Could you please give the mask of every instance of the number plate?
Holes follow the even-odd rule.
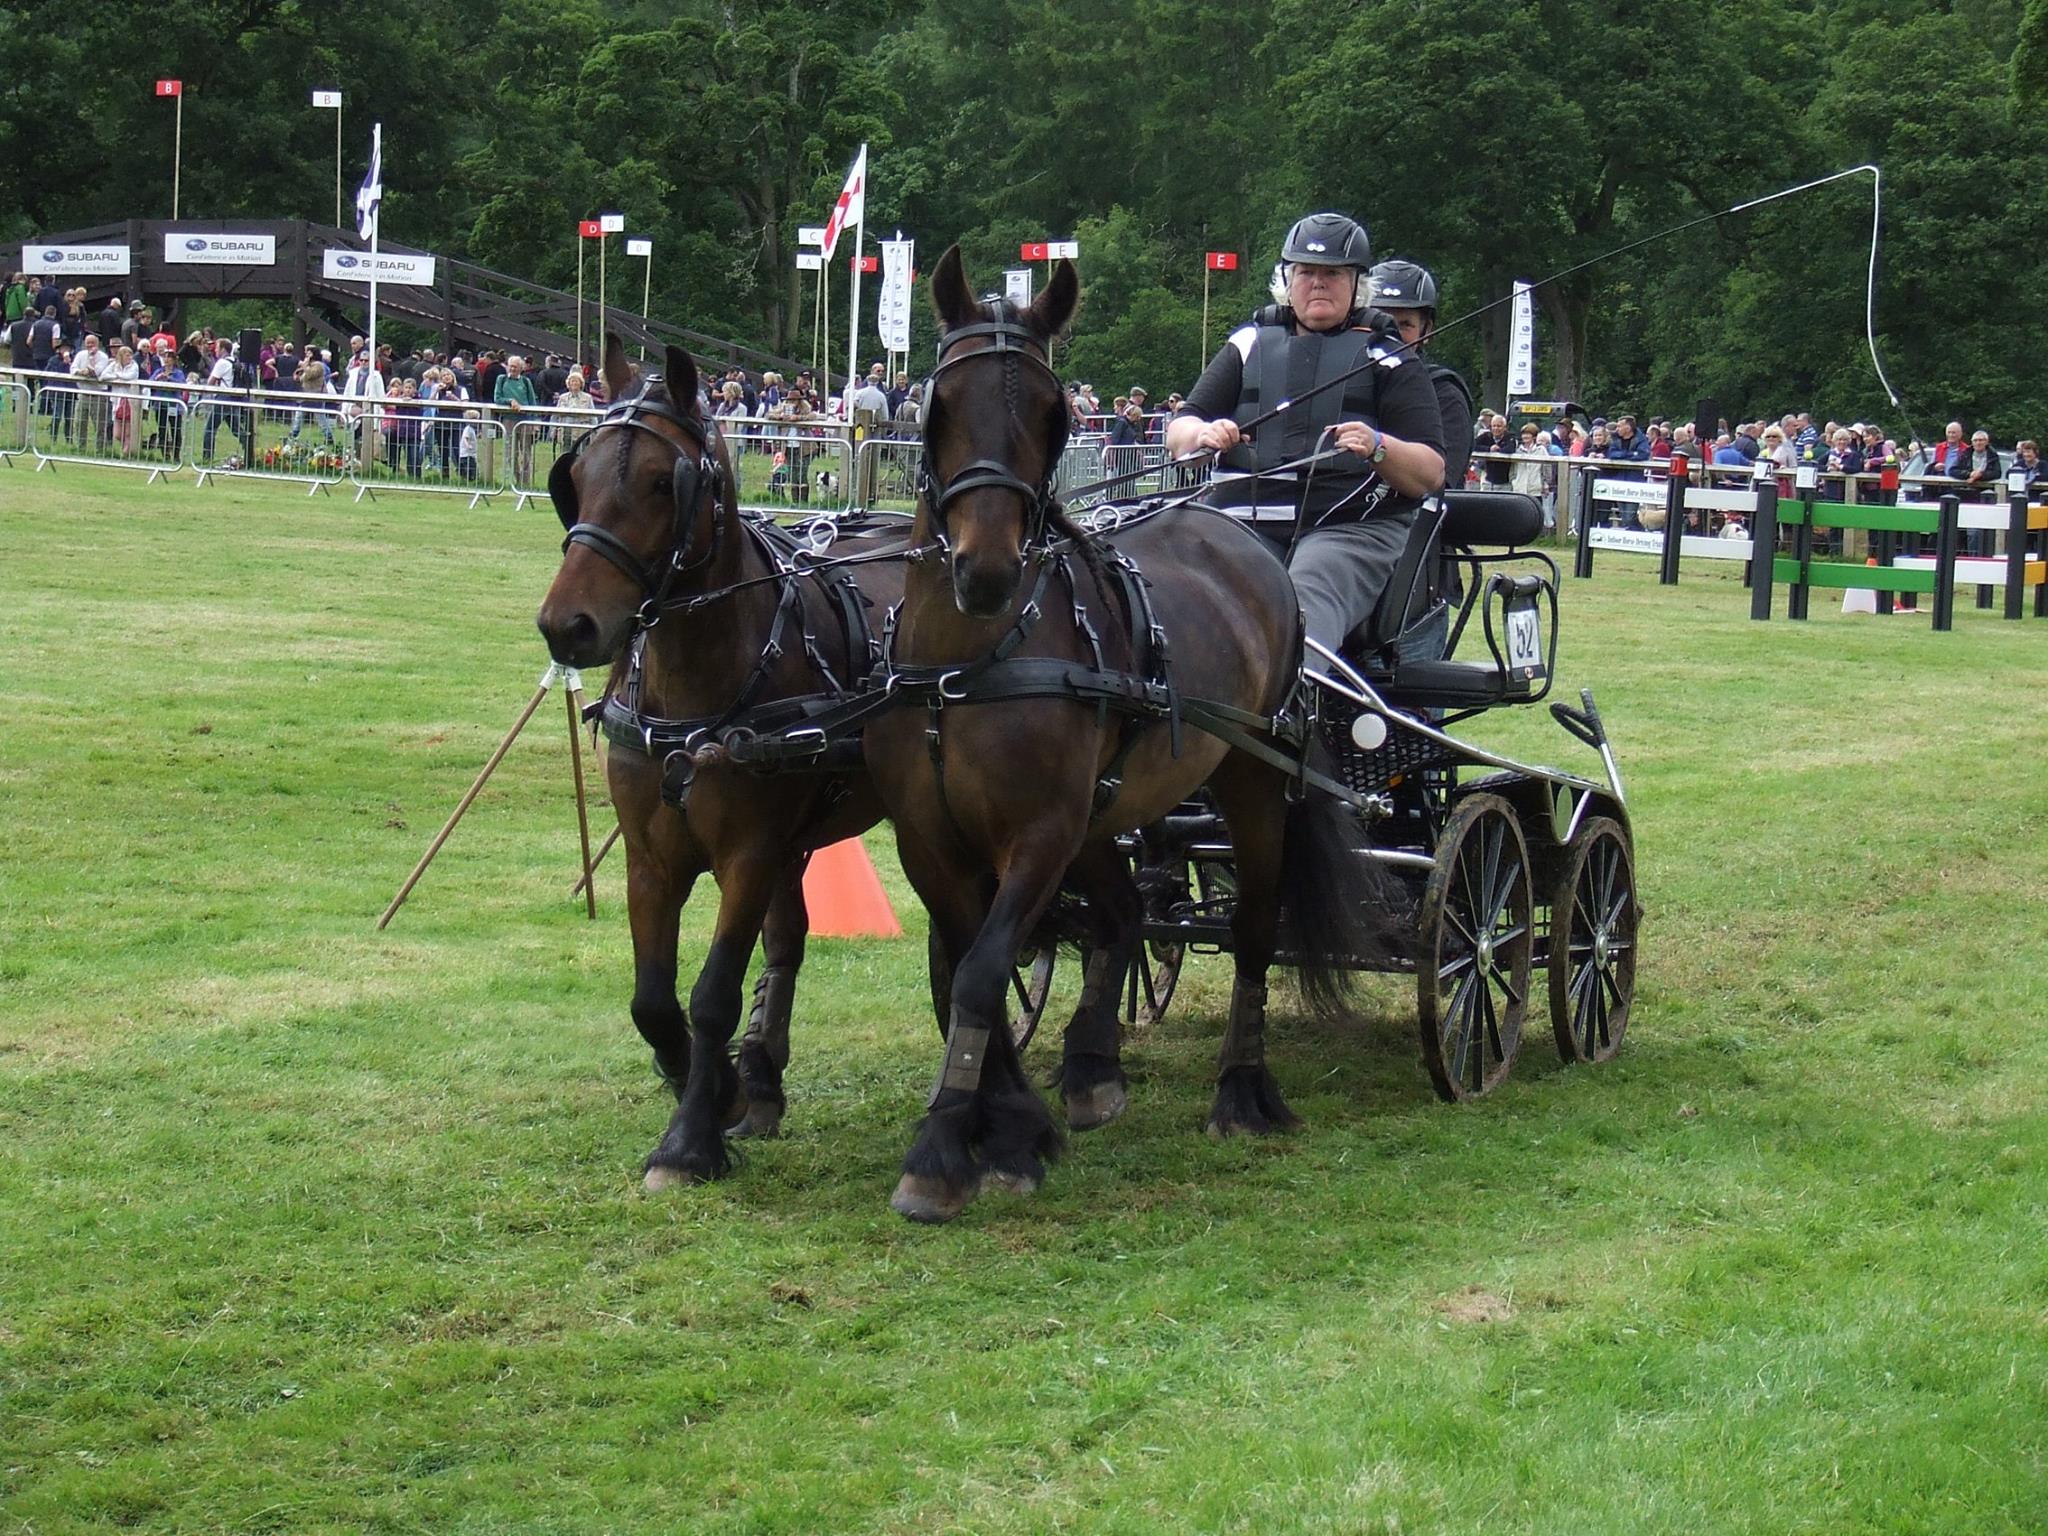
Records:
[[[1508,664],[1512,670],[1534,676],[1542,675],[1545,671],[1539,611],[1533,606],[1516,606],[1508,609],[1505,616]]]

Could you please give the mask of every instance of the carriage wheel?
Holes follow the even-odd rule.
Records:
[[[1423,898],[1417,974],[1420,1029],[1425,1063],[1439,1095],[1452,1102],[1483,1096],[1507,1077],[1518,1049],[1530,986],[1533,946],[1531,879],[1525,844],[1511,806],[1496,796],[1480,794],[1461,799],[1447,822]]]
[[[1165,1014],[1176,989],[1186,951],[1184,943],[1147,940],[1141,947],[1132,968],[1130,1018],[1134,1029],[1146,1029],[1157,1023]]]
[[[1057,951],[1052,943],[1026,942],[1012,971],[1012,991],[1017,1004],[1010,1023],[1012,1040],[1020,1053],[1031,1040],[1042,1018],[1048,1000]],[[934,1009],[943,1032],[950,973],[946,957],[935,933],[928,936],[928,966]]]
[[[1020,1053],[1030,1042],[1042,1018],[1050,993],[1051,981],[1057,954],[1056,946],[1050,943],[1038,944],[1028,943],[1020,952],[1012,976],[1012,987],[1017,1006],[1011,1021],[1012,1040]]]
[[[1640,911],[1628,835],[1614,819],[1588,818],[1568,847],[1565,867],[1553,894],[1548,983],[1551,1016],[1557,1048],[1566,1063],[1608,1061],[1622,1044],[1633,996]]]

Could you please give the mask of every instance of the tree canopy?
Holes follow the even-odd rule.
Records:
[[[191,217],[333,217],[333,122],[307,92],[344,91],[344,182],[360,178],[371,119],[384,121],[389,236],[572,287],[575,219],[615,206],[656,243],[654,306],[666,318],[789,353],[809,347],[810,281],[794,270],[797,225],[823,222],[858,144],[870,144],[868,231],[916,236],[925,268],[956,238],[979,285],[993,289],[1024,239],[1079,238],[1085,298],[1063,366],[1111,393],[1142,380],[1156,397],[1189,383],[1230,325],[1261,302],[1280,234],[1300,212],[1335,206],[1367,222],[1377,251],[1421,260],[1439,274],[1447,320],[1506,297],[1512,283],[1594,263],[1539,288],[1538,392],[1682,415],[1707,396],[1734,412],[1802,407],[1924,431],[1955,415],[2007,436],[2039,431],[2048,410],[2029,303],[2048,261],[2030,242],[2048,200],[2044,0],[1542,0],[1506,8],[1480,0],[1274,0],[1098,0],[1084,8],[1030,0],[678,0],[415,0],[398,11],[315,0],[163,0],[138,40],[134,9],[108,0],[19,0],[0,8],[0,235],[13,238],[168,210],[172,106],[150,94],[157,76],[186,81],[182,212]],[[1854,179],[1598,259],[1668,227],[1863,161],[1882,165],[1887,195],[1877,336],[1910,418],[1889,409],[1864,347],[1870,182]],[[1437,347],[1497,404],[1505,394],[1505,311],[1451,329]],[[1239,270],[1214,274],[1203,332],[1204,251],[1239,251]],[[932,326],[917,305],[913,354],[928,350]]]

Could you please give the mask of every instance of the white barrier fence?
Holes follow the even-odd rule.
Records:
[[[27,385],[9,380],[0,383],[0,465],[10,465],[15,457],[28,455],[31,451],[29,437],[32,406],[32,398]]]
[[[186,406],[175,392],[162,392],[143,385],[124,386],[114,391],[95,385],[54,378],[36,388],[29,418],[28,450],[37,458],[37,471],[65,463],[147,471],[150,482],[181,470]]]

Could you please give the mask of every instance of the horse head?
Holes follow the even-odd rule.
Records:
[[[549,475],[548,490],[565,531],[564,558],[535,620],[556,661],[586,668],[612,661],[631,635],[637,615],[651,623],[676,594],[679,584],[716,563],[726,514],[722,493],[735,484],[726,446],[704,422],[696,365],[682,348],[668,346],[662,374],[647,373],[633,368],[617,335],[607,337],[603,371],[609,405],[603,418],[558,459]]]
[[[943,330],[937,364],[926,391],[920,488],[924,516],[946,545],[955,603],[969,617],[999,617],[1015,598],[1029,546],[1041,537],[1052,506],[1052,483],[1066,439],[1070,419],[1063,391],[1049,363],[1051,341],[1071,319],[1079,298],[1079,281],[1071,261],[1061,260],[1044,292],[1025,310],[1001,299],[978,300],[969,287],[957,245],[947,250],[934,272],[931,298]]]

